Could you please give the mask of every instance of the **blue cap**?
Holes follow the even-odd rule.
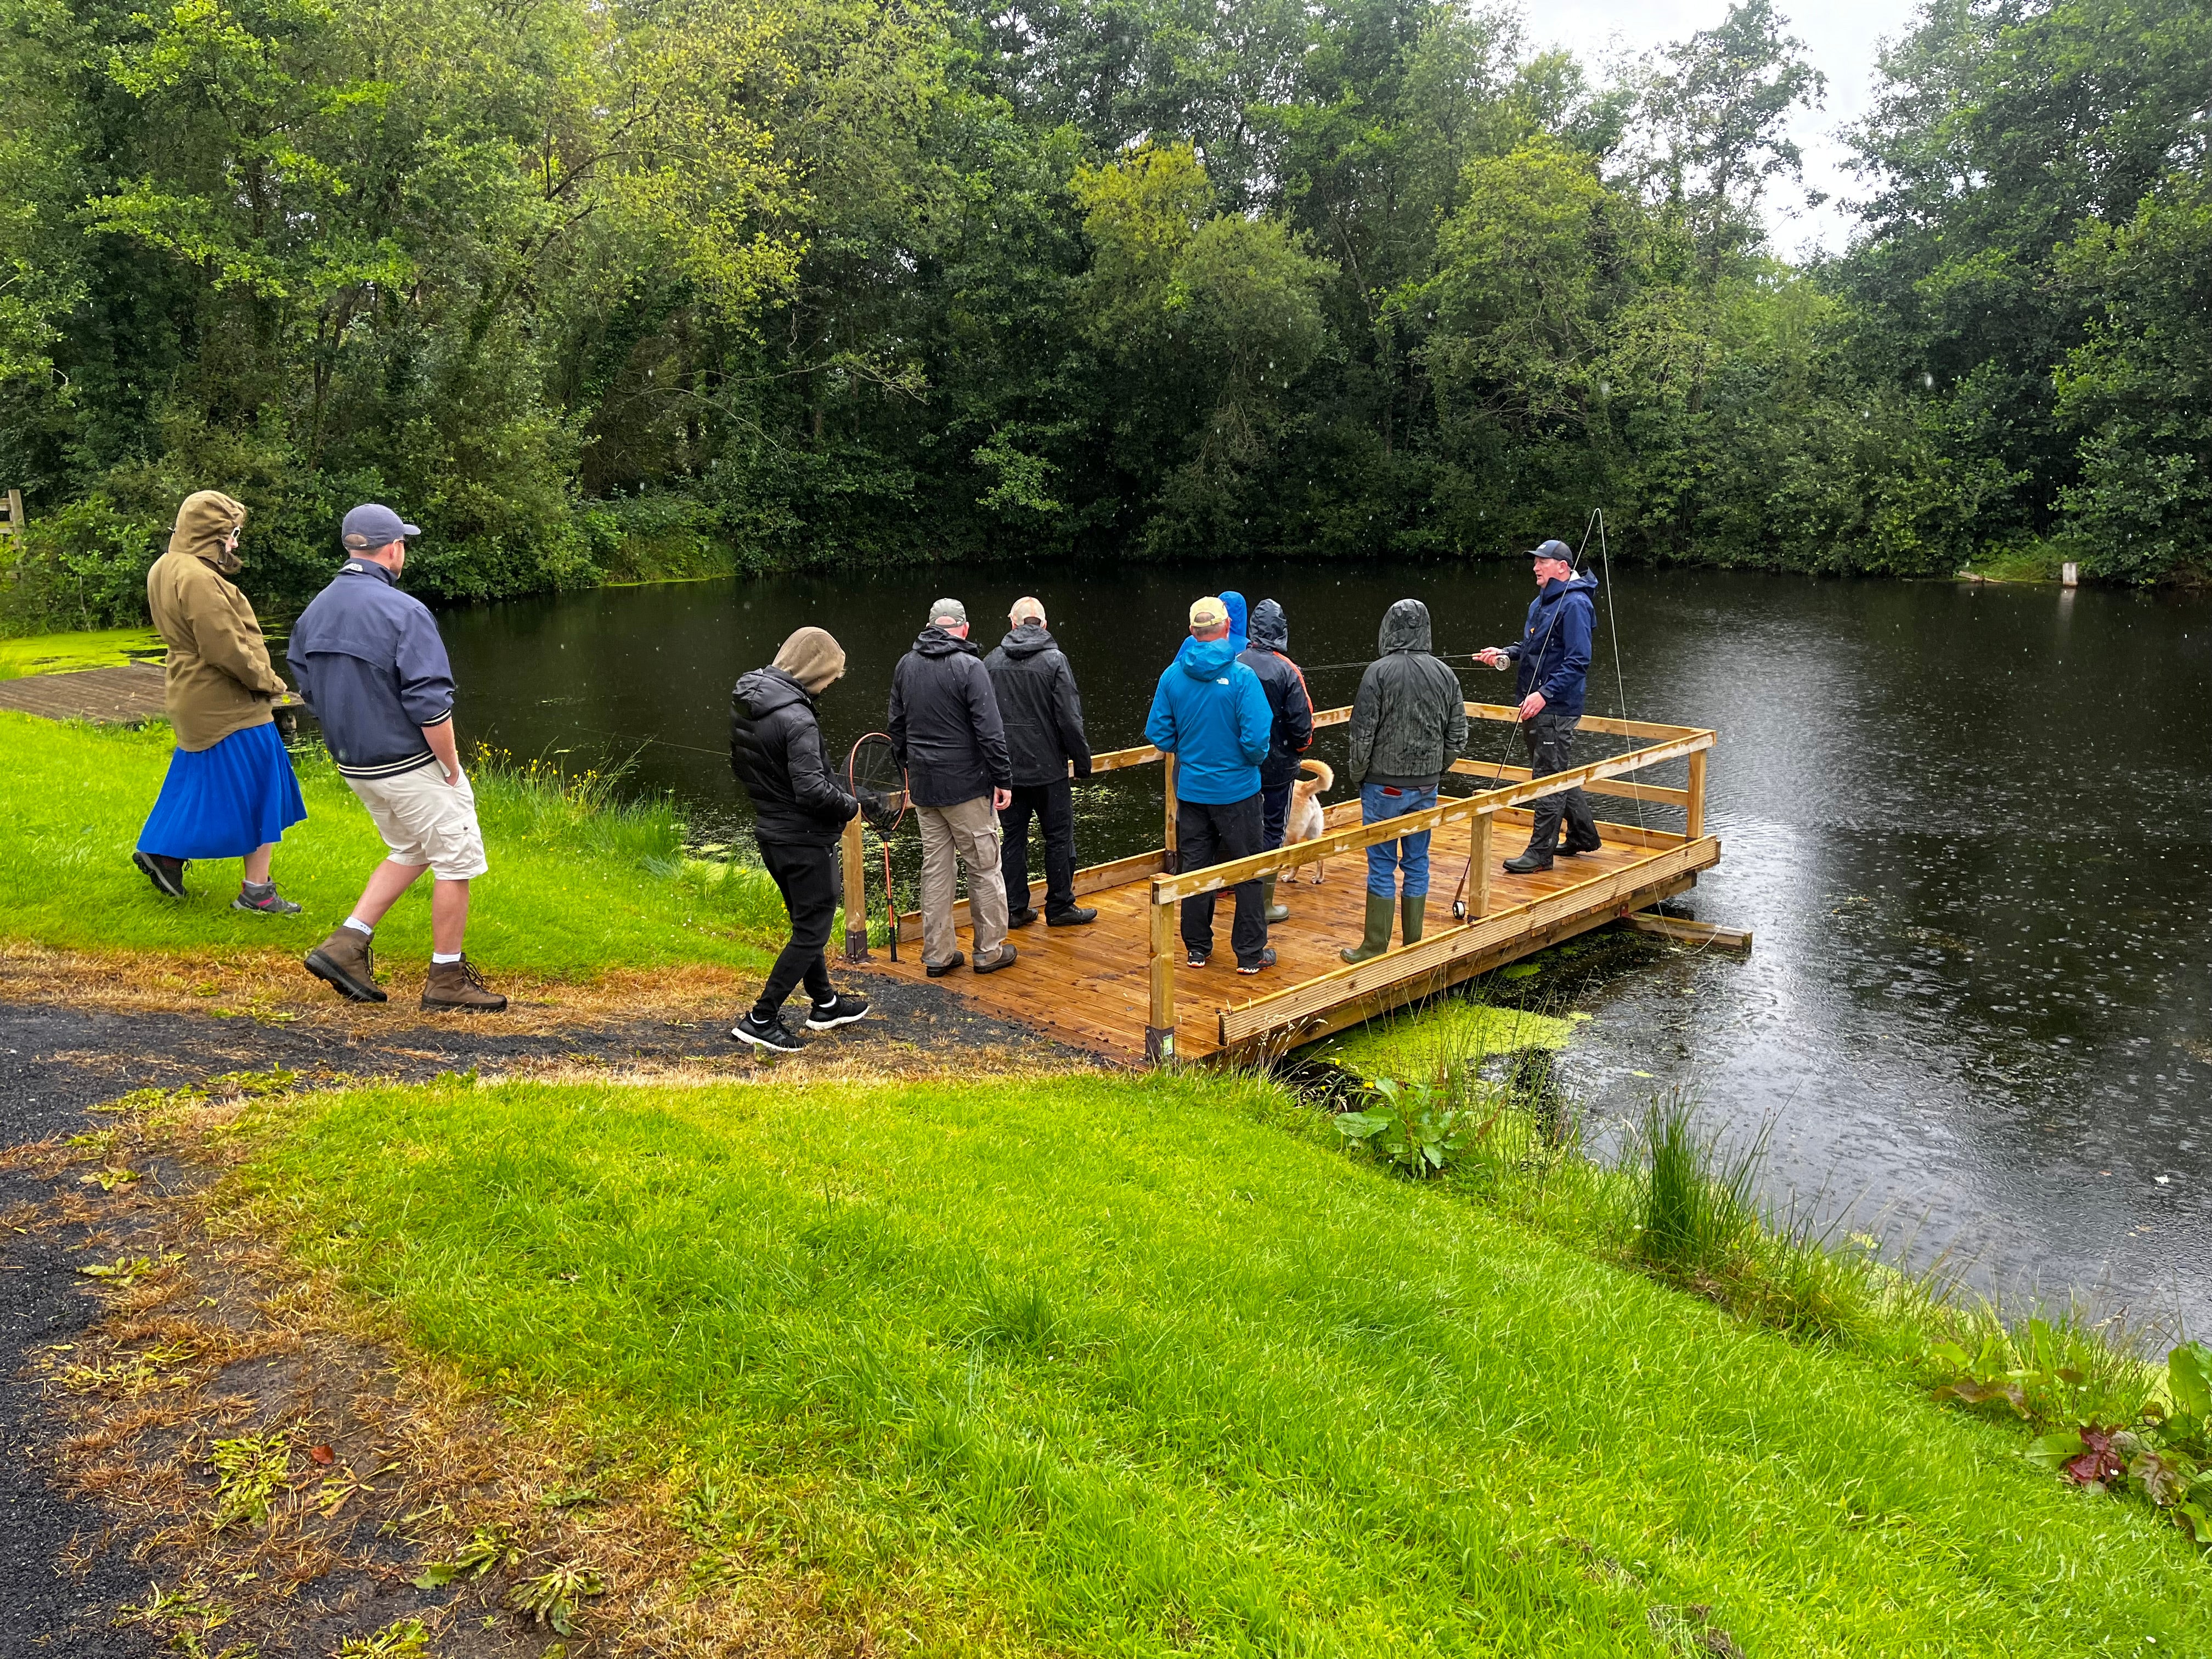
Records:
[[[1533,560],[1554,560],[1569,563],[1571,567],[1575,562],[1574,555],[1565,544],[1557,539],[1548,539],[1534,550],[1528,556]]]
[[[346,514],[342,525],[342,544],[349,554],[362,553],[422,533],[420,527],[405,522],[397,513],[382,504],[370,503],[356,507]]]

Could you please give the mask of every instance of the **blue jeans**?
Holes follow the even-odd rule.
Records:
[[[1402,866],[1404,896],[1425,897],[1428,892],[1431,831],[1425,830],[1395,842],[1384,842],[1367,848],[1368,872],[1367,890],[1373,895],[1393,897],[1398,890],[1397,873]],[[1388,788],[1369,782],[1361,788],[1362,823],[1367,825],[1433,806],[1438,803],[1438,789]]]

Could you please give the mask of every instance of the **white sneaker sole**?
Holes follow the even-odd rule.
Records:
[[[753,1035],[740,1026],[732,1026],[727,1035],[734,1040],[769,1052],[780,1054],[799,1052],[798,1047],[788,1048],[763,1037]]]
[[[864,1010],[860,1012],[836,1014],[825,1019],[811,1016],[805,1024],[805,1029],[817,1031],[826,1030],[861,1020],[867,1017]]]

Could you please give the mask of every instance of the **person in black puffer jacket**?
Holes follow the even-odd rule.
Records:
[[[1286,617],[1278,601],[1264,598],[1249,616],[1249,644],[1238,658],[1259,677],[1273,715],[1269,754],[1260,768],[1264,850],[1273,850],[1284,844],[1291,788],[1298,773],[1299,757],[1310,747],[1314,738],[1312,703],[1300,669],[1287,656],[1289,637]],[[1287,921],[1288,908],[1275,902],[1277,878],[1272,875],[1261,878],[1269,923]]]
[[[823,951],[831,936],[842,884],[837,849],[843,827],[860,810],[857,800],[839,786],[824,755],[814,699],[845,671],[845,653],[827,631],[808,626],[791,635],[769,665],[741,677],[732,692],[731,756],[733,775],[752,800],[761,859],[787,904],[792,932],[753,1007],[729,1033],[735,1040],[781,1052],[804,1046],[780,1018],[783,1002],[803,979],[811,1001],[807,1029],[821,1031],[861,1018],[868,1010],[866,1000],[833,989]]]
[[[1070,665],[1048,630],[1042,601],[1025,595],[1009,611],[1010,631],[985,660],[1005,729],[1012,770],[1011,804],[1000,813],[1003,838],[1001,870],[1010,907],[1009,927],[1025,927],[1037,920],[1029,885],[1028,843],[1030,817],[1037,817],[1044,842],[1046,890],[1043,914],[1048,927],[1079,926],[1096,921],[1096,908],[1076,906],[1073,884],[1075,864],[1071,777],[1088,778],[1092,769],[1079,691]]]
[[[1007,902],[1001,872],[1000,812],[1010,803],[1012,781],[1007,744],[992,684],[977,647],[970,642],[965,605],[948,597],[932,605],[930,622],[895,668],[886,729],[907,778],[923,842],[921,900],[926,972],[934,979],[959,968],[965,959],[957,948],[953,908],[958,866],[968,871],[975,972],[988,973],[1013,964],[1017,952],[1006,940]]]

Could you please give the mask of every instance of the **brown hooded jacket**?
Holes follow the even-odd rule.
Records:
[[[288,689],[273,670],[255,613],[242,592],[225,577],[242,563],[223,544],[228,534],[244,522],[246,508],[219,491],[199,491],[182,504],[166,552],[148,572],[148,599],[153,622],[167,645],[165,701],[179,747],[192,753],[207,750],[231,734],[271,720],[271,701]]]

